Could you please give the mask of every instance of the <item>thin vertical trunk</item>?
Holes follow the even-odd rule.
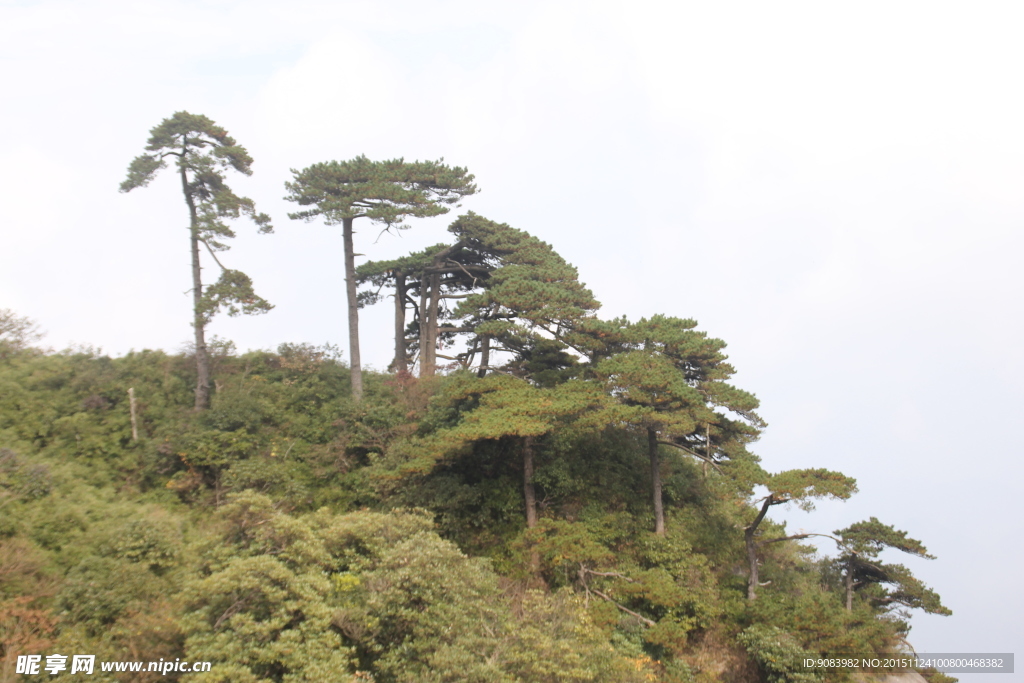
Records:
[[[523,438],[522,446],[523,454],[523,460],[524,494],[526,509],[526,522],[527,528],[534,528],[537,523],[537,512],[536,497],[533,479],[534,475],[534,462],[533,437],[528,436]]]
[[[420,288],[421,293],[420,306],[421,321],[420,328],[420,376],[433,376],[436,371],[437,348],[439,321],[439,309],[441,297],[441,282],[443,263],[457,245],[453,245],[435,254],[432,258],[431,266],[422,272]],[[429,295],[427,290],[429,285]]]
[[[710,427],[709,423],[706,423],[706,446],[705,453],[706,459],[703,463],[703,475],[706,479],[708,470],[708,463],[713,462],[712,458],[712,454],[710,432]]]
[[[421,378],[427,376],[426,371],[426,351],[428,332],[428,323],[427,318],[429,289],[427,273],[420,273],[420,280],[419,289],[420,293],[419,310],[419,375]]]
[[[662,485],[660,473],[660,460],[658,451],[657,432],[652,428],[648,428],[648,440],[653,496],[653,500],[655,519],[655,534],[662,536],[665,534],[665,524],[662,491]]]
[[[394,370],[397,374],[405,373],[408,369],[407,353],[406,349],[405,330],[406,325],[405,320],[406,278],[405,273],[395,272],[395,356],[393,364]]]
[[[424,368],[428,376],[433,376],[436,371],[437,347],[439,322],[440,284],[441,274],[434,272],[429,277],[430,288],[429,305],[427,313],[427,339],[423,350],[425,361]]]
[[[355,273],[353,237],[353,218],[343,218],[343,233],[345,268],[345,275],[348,309],[349,345],[351,384],[352,397],[357,401],[361,401],[363,393],[363,386],[361,368],[361,360],[359,346],[357,285]]]
[[[481,378],[485,377],[489,366],[490,344],[490,339],[489,335],[482,335],[480,343],[481,343],[481,354],[480,367],[477,374]]]
[[[132,433],[132,438],[133,442],[138,442],[138,433],[136,411],[136,403],[134,391],[134,388],[129,388],[128,392],[129,400],[130,414]]]
[[[522,444],[523,456],[523,472],[524,494],[526,513],[526,525],[529,530],[536,527],[538,518],[535,488],[533,480],[534,474],[534,462],[533,437],[528,436],[523,438]],[[538,575],[540,570],[540,556],[536,547],[531,547],[529,561],[532,574]]]
[[[205,339],[205,319],[202,309],[202,299],[203,295],[201,275],[199,225],[196,207],[188,186],[188,181],[184,164],[180,170],[183,191],[190,214],[190,231],[191,261],[193,285],[193,323],[195,338],[195,352],[197,368],[197,384],[195,390],[195,410],[204,410],[210,408],[210,386],[211,378],[210,361]],[[188,149],[182,149],[182,163]]]
[[[748,528],[745,532],[745,541],[748,559],[749,571],[748,582],[747,599],[752,602],[756,597],[756,588],[759,584],[759,576],[757,552],[752,528]]]
[[[848,611],[852,611],[853,591],[854,586],[853,573],[853,556],[851,556],[847,561],[845,576],[845,587],[846,609]]]

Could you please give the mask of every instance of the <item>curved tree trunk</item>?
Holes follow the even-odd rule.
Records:
[[[655,518],[655,533],[661,536],[665,535],[665,525],[662,490],[662,485],[660,473],[660,460],[658,450],[657,431],[652,428],[648,428],[648,442],[651,472],[653,501]]]
[[[349,348],[352,397],[357,401],[361,401],[363,390],[359,344],[357,286],[355,272],[353,238],[353,218],[343,218],[343,233],[346,289],[347,295],[349,335]]]
[[[749,569],[747,599],[753,601],[756,597],[756,589],[759,584],[759,574],[757,552],[757,544],[755,540],[755,534],[758,527],[766,515],[768,510],[774,502],[774,498],[770,494],[764,501],[762,507],[754,521],[744,530],[745,543],[747,552]]]
[[[198,411],[208,409],[210,405],[210,394],[211,372],[209,355],[205,340],[205,319],[202,312],[202,299],[203,295],[201,275],[199,227],[196,207],[188,186],[188,181],[184,165],[180,170],[183,191],[190,214],[191,263],[193,284],[193,320],[197,374],[194,409]],[[182,150],[183,157],[187,150]]]

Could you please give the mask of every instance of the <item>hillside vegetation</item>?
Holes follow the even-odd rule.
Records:
[[[478,189],[467,169],[433,162],[351,160],[316,164],[294,173],[285,197],[299,208],[291,217],[342,226],[350,363],[330,346],[288,345],[238,355],[231,343],[206,336],[216,314],[262,314],[272,309],[244,272],[224,266],[234,218],[250,218],[261,233],[273,232],[269,217],[226,185],[228,171],[251,175],[252,157],[208,117],[178,112],[153,129],[144,153],[131,162],[122,192],[143,188],[173,162],[189,213],[194,341],[188,354],[145,350],[113,359],[93,350],[42,351],[30,320],[0,309],[0,683],[39,676],[17,671],[19,655],[94,654],[100,661],[210,661],[209,672],[95,672],[96,680],[308,683],[339,682],[800,682],[848,680],[847,671],[804,669],[805,658],[906,651],[910,609],[949,615],[938,596],[901,565],[883,562],[883,551],[931,558],[922,542],[872,517],[840,530],[790,534],[771,518],[773,507],[851,497],[858,489],[852,477],[820,468],[772,472],[751,449],[766,426],[755,395],[734,385],[724,345],[686,318],[601,319],[599,302],[552,246],[529,233],[467,211],[449,224],[450,241],[398,258],[355,265],[354,223],[375,223],[384,231],[404,229],[407,218],[442,215]],[[366,371],[359,362],[359,309],[389,301],[394,307],[394,357],[386,374]],[[822,560],[802,540],[826,536],[839,552]],[[213,263],[221,274],[212,284],[202,271]]]
[[[16,653],[88,652],[107,659],[208,659],[217,665],[194,680],[253,681],[814,681],[796,663],[806,655],[894,651],[908,630],[905,614],[891,610],[904,585],[878,582],[856,591],[849,611],[845,609],[844,568],[791,541],[758,546],[760,585],[749,600],[745,532],[761,508],[750,503],[754,485],[771,480],[753,455],[740,450],[712,465],[669,446],[661,446],[664,533],[654,533],[647,433],[618,421],[561,418],[572,411],[544,395],[543,424],[517,427],[532,436],[537,519],[527,527],[520,442],[513,416],[520,392],[557,392],[562,385],[510,387],[512,376],[458,372],[426,379],[368,373],[363,401],[350,398],[347,368],[331,349],[285,345],[275,351],[233,355],[224,345],[213,355],[217,388],[209,411],[193,411],[194,359],[150,350],[112,359],[89,351],[12,353],[0,363],[0,633],[5,680],[12,680]],[[128,387],[136,394],[138,441],[132,437]],[[766,518],[758,538],[785,537],[785,531]],[[478,412],[506,410],[493,425]]]

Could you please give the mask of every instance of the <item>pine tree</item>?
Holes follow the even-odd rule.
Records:
[[[450,246],[441,244],[393,261],[371,262],[357,269],[360,282],[373,284],[378,291],[361,293],[361,302],[375,303],[383,286],[395,287],[396,308],[396,365],[404,364],[398,358],[404,351],[404,343],[398,340],[409,335],[403,324],[406,304],[412,304],[419,324],[412,329],[420,354],[420,376],[429,376],[435,373],[438,342],[462,334],[470,335],[467,351],[447,359],[457,361],[464,367],[477,366],[481,377],[498,364],[491,359],[503,352],[535,364],[539,353],[551,357],[572,348],[575,328],[600,306],[591,293],[578,279],[577,271],[548,245],[528,233],[469,212],[452,223],[448,230],[457,238]],[[399,308],[400,293],[405,293],[405,303]],[[447,300],[459,300],[455,307],[448,306]]]
[[[406,228],[403,222],[406,217],[429,217],[446,213],[464,197],[477,191],[473,176],[465,168],[445,166],[441,161],[409,162],[399,159],[377,162],[361,156],[351,160],[326,162],[312,165],[300,171],[292,170],[294,180],[285,184],[289,193],[285,199],[309,208],[289,214],[290,218],[309,221],[321,216],[328,225],[342,224],[343,230],[345,272],[348,309],[349,345],[353,398],[361,400],[363,390],[358,328],[358,311],[359,305],[353,241],[353,221],[358,218],[366,218],[383,226],[385,231]]]
[[[816,500],[824,498],[846,500],[857,491],[856,480],[840,473],[822,469],[799,469],[782,472],[770,477],[766,483],[769,490],[768,495],[761,499],[761,507],[755,518],[743,531],[749,566],[747,600],[754,600],[759,582],[758,548],[769,543],[802,539],[823,534],[801,534],[759,541],[756,538],[758,529],[772,506],[787,504],[793,502],[806,511],[812,510]]]
[[[507,439],[515,441],[522,459],[525,518],[527,529],[536,526],[538,515],[534,483],[535,457],[540,440],[557,429],[599,430],[607,424],[603,416],[607,413],[608,397],[596,383],[577,380],[565,382],[552,387],[540,387],[527,380],[500,373],[480,379],[468,374],[455,378],[435,400],[434,410],[451,409],[460,415],[455,424],[439,430],[420,442],[419,450],[427,456],[425,461],[431,464],[474,443]]]
[[[472,255],[457,243],[453,245],[439,244],[394,260],[369,262],[356,269],[357,280],[360,285],[370,284],[375,290],[365,290],[359,293],[360,307],[381,301],[381,290],[386,287],[392,287],[395,310],[395,356],[391,366],[397,372],[407,371],[410,361],[409,352],[413,349],[419,352],[420,377],[433,375],[436,368],[437,348],[439,341],[449,341],[459,332],[470,332],[470,328],[463,326],[442,326],[442,322],[452,318],[452,307],[447,304],[447,300],[464,298],[486,278],[491,268],[473,259]],[[412,324],[406,322],[409,306],[414,310]],[[453,360],[463,360],[455,357],[444,357]]]
[[[263,233],[274,231],[266,213],[257,213],[252,200],[236,195],[224,181],[224,172],[229,168],[251,176],[253,159],[225,130],[204,116],[178,112],[152,130],[145,146],[146,154],[136,157],[128,168],[128,177],[121,184],[122,193],[150,184],[160,170],[167,167],[167,157],[175,157],[181,181],[181,190],[188,208],[188,229],[191,246],[191,273],[193,277],[193,325],[196,335],[196,365],[199,376],[196,383],[196,411],[210,408],[210,356],[206,344],[206,327],[219,309],[226,308],[229,315],[265,313],[273,307],[253,291],[252,281],[245,272],[224,267],[216,254],[229,248],[222,240],[234,238],[234,233],[222,219],[245,215],[252,219]],[[220,280],[204,290],[200,257],[201,243],[220,268]]]
[[[622,405],[622,420],[643,431],[648,445],[656,535],[666,533],[662,492],[660,445],[670,446],[717,467],[720,461],[731,457],[752,459],[745,451],[745,444],[755,440],[764,424],[754,411],[759,405],[754,396],[724,382],[735,372],[721,351],[725,343],[695,330],[695,321],[658,315],[631,325],[623,319],[613,325],[591,326],[589,332],[596,330],[603,337],[595,347],[608,356],[597,362],[593,370]],[[724,408],[741,419],[732,419],[714,408]]]
[[[407,372],[409,367],[410,331],[407,321],[407,312],[411,304],[415,314],[414,339],[418,347],[419,331],[419,308],[417,304],[418,293],[425,278],[425,272],[430,266],[433,254],[447,248],[443,243],[425,250],[419,251],[397,259],[367,262],[356,269],[357,285],[370,284],[374,289],[361,291],[358,295],[359,307],[375,304],[382,299],[380,292],[386,287],[393,288],[395,354],[390,368],[397,373]]]
[[[183,193],[189,210],[195,352],[198,378],[195,393],[195,409],[209,409],[211,374],[209,353],[205,339],[206,326],[218,310],[225,308],[229,315],[265,313],[273,307],[254,293],[251,279],[242,271],[225,268],[216,254],[229,248],[223,240],[236,236],[224,221],[245,215],[255,222],[261,233],[273,232],[269,216],[256,212],[252,199],[237,196],[226,184],[224,172],[229,168],[251,176],[252,157],[224,130],[207,117],[182,111],[165,120],[152,129],[146,148],[147,153],[136,157],[130,164],[126,180],[119,187],[123,193],[148,185],[160,170],[166,167],[168,157],[176,158]],[[221,269],[221,276],[215,284],[204,289],[200,256],[201,243]]]
[[[448,229],[458,238],[461,254],[473,254],[470,263],[490,267],[490,272],[480,280],[478,288],[461,301],[451,315],[472,332],[468,354],[481,353],[481,370],[486,370],[494,353],[508,352],[521,361],[527,352],[534,354],[541,349],[551,352],[576,349],[577,328],[593,318],[600,304],[579,279],[577,271],[548,244],[526,232],[469,212],[454,222]]]
[[[868,521],[859,522],[834,533],[841,538],[846,550],[839,560],[844,569],[844,582],[846,609],[852,610],[854,593],[860,591],[873,606],[883,608],[893,605],[901,605],[911,608],[919,608],[930,614],[951,615],[951,611],[942,604],[939,595],[922,583],[903,565],[883,563],[876,558],[884,549],[891,548],[923,559],[935,559],[921,541],[909,537],[905,531],[896,530],[893,526],[884,524],[872,516]]]

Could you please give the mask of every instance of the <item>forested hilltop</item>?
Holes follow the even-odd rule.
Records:
[[[362,402],[351,399],[348,368],[329,347],[294,346],[236,355],[224,344],[212,353],[216,389],[210,410],[194,412],[195,357],[146,350],[115,359],[89,352],[8,352],[0,363],[0,557],[3,680],[12,680],[16,653],[87,652],[109,659],[209,660],[218,664],[202,680],[555,681],[812,680],[797,665],[808,654],[888,652],[902,648],[907,618],[890,608],[903,604],[942,613],[939,600],[900,568],[870,559],[871,544],[925,550],[873,521],[838,532],[851,546],[870,538],[848,561],[820,561],[761,513],[769,502],[808,500],[845,480],[822,470],[768,475],[746,448],[749,435],[700,424],[688,445],[656,445],[664,511],[663,533],[655,533],[649,437],[642,418],[622,414],[625,390],[605,391],[607,379],[561,379],[548,364],[517,362],[557,377],[549,382],[524,380],[515,369],[480,378],[467,371],[420,379],[404,374],[368,374]],[[759,582],[751,584],[746,531],[760,521],[753,535]],[[750,504],[757,483],[769,485],[769,497]],[[137,440],[133,435],[129,387],[135,395]],[[532,478],[523,481],[526,455],[533,457]],[[696,440],[711,433],[710,457]],[[858,587],[847,596],[851,567]]]
[[[95,680],[474,682],[853,681],[847,670],[805,669],[805,658],[907,652],[910,609],[949,615],[936,594],[890,558],[899,552],[930,558],[923,543],[873,517],[842,529],[790,534],[771,517],[775,508],[855,495],[856,481],[841,473],[816,468],[774,472],[751,449],[765,427],[755,395],[734,385],[724,345],[686,318],[602,319],[595,297],[552,246],[527,232],[467,211],[451,221],[449,241],[399,258],[354,266],[354,220],[399,230],[406,218],[441,214],[476,191],[473,175],[440,162],[371,161],[363,157],[296,170],[287,197],[301,208],[292,218],[341,224],[346,262],[350,358],[330,346],[290,345],[239,354],[230,342],[205,337],[216,311],[259,313],[270,309],[243,272],[224,267],[219,257],[232,233],[223,220],[247,215],[266,233],[271,220],[225,186],[222,170],[250,171],[245,150],[207,118],[180,112],[154,129],[146,153],[132,162],[123,192],[147,185],[170,157],[177,164],[191,222],[195,343],[185,354],[146,350],[112,358],[93,350],[43,351],[29,319],[0,309],[0,682],[38,679],[15,671],[17,656],[86,653],[103,660],[212,661],[209,673],[94,673]],[[388,372],[367,372],[358,361],[360,307],[393,304],[394,334],[368,333],[395,346]],[[803,539],[823,536],[838,549],[835,558],[820,559]],[[222,269],[214,285],[202,282],[202,250]],[[931,681],[954,680],[929,671]]]

